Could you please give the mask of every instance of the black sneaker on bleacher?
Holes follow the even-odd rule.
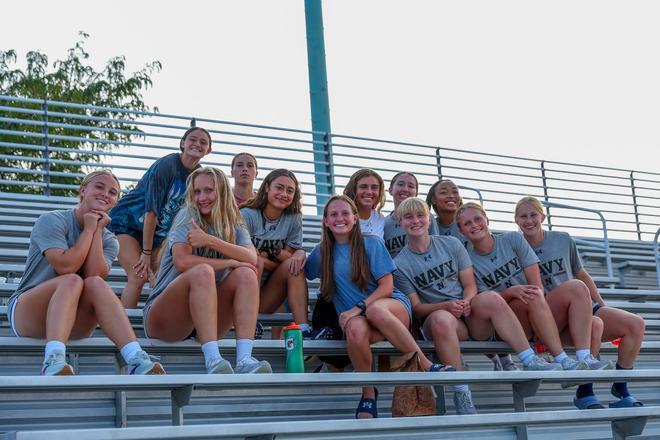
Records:
[[[257,321],[255,329],[254,339],[256,340],[258,339],[263,339],[264,329],[262,325],[259,321]]]
[[[332,340],[334,335],[332,328],[328,327],[323,327],[317,330],[308,330],[302,332],[303,339],[308,340]]]

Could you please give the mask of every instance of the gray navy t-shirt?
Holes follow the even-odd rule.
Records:
[[[187,234],[192,229],[190,213],[188,207],[183,207],[179,212],[176,217],[167,238],[167,246],[163,255],[159,270],[157,279],[150,295],[145,304],[145,310],[147,305],[151,304],[155,298],[163,292],[168,285],[178,277],[181,273],[177,271],[174,264],[172,250],[174,245],[180,243],[188,244],[188,239]],[[245,246],[251,243],[249,235],[247,231],[243,225],[236,225],[235,232],[236,245]],[[215,272],[216,283],[221,283],[229,273],[229,269],[222,269]],[[193,248],[193,254],[201,257],[203,249],[199,248]],[[215,252],[209,258],[225,258],[222,254]],[[211,235],[218,236],[211,227],[208,232]]]
[[[41,215],[35,223],[30,236],[30,242],[25,271],[17,289],[10,299],[11,300],[28,290],[46,281],[59,276],[44,255],[45,251],[52,249],[60,249],[67,250],[75,244],[83,230],[83,226],[79,224],[76,218],[74,209],[51,211]],[[104,258],[109,267],[116,258],[119,251],[119,243],[114,234],[107,229],[103,229],[103,248]]]
[[[288,246],[294,249],[301,249],[303,237],[302,228],[302,214],[291,214],[283,213],[277,220],[269,220],[264,216],[260,210],[251,208],[242,208],[240,211],[244,219],[253,244],[258,252],[265,251],[270,256],[283,249]]]
[[[394,281],[396,288],[406,294],[417,293],[422,303],[438,303],[463,298],[463,287],[460,281],[459,272],[473,265],[464,246],[455,237],[447,236],[431,236],[431,241],[428,249],[421,253],[414,251],[408,246],[404,247],[394,260],[398,270],[394,274]]]
[[[385,218],[383,238],[385,242],[385,245],[391,257],[395,258],[398,254],[406,245],[406,234],[404,229],[400,225],[398,218],[392,212]],[[429,235],[437,235],[437,223],[431,219],[428,230]]]
[[[446,226],[441,224],[438,218],[436,217],[434,222],[437,227],[437,235],[450,236],[456,237],[467,249],[469,240],[460,232],[456,221],[453,222]]]
[[[575,274],[583,268],[583,264],[578,253],[576,243],[568,233],[555,231],[544,231],[544,237],[542,242],[538,245],[532,248],[540,260],[539,264],[544,290],[546,294],[565,282],[575,278]]]
[[[509,232],[494,236],[494,246],[490,253],[483,255],[479,253],[471,246],[468,250],[472,263],[479,293],[488,290],[493,290],[500,293],[515,285],[522,285],[529,284],[522,269],[540,261],[532,249],[520,233],[516,232]]]

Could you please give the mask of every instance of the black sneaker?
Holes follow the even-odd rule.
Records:
[[[262,324],[258,321],[257,321],[255,329],[254,339],[257,340],[257,339],[261,339],[263,338],[264,330]]]
[[[334,335],[332,328],[328,327],[323,327],[317,330],[307,330],[302,332],[303,339],[310,340],[332,340]]]

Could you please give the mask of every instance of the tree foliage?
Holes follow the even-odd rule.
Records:
[[[129,111],[98,108],[91,109],[62,106],[55,103],[30,103],[1,99],[0,105],[0,191],[15,191],[61,195],[71,195],[76,191],[56,186],[78,184],[81,175],[104,158],[100,153],[110,151],[121,143],[129,141],[141,132],[133,122],[137,116]],[[97,71],[88,63],[89,55],[84,46],[89,34],[80,31],[80,38],[63,59],[54,61],[51,69],[47,55],[36,50],[26,53],[26,68],[22,70],[16,67],[18,57],[15,50],[0,51],[0,94],[9,96],[143,111],[158,111],[147,106],[143,100],[143,92],[152,85],[151,75],[161,69],[160,62],[154,61],[147,64],[140,70],[127,77],[125,56],[117,56],[110,59],[101,71]],[[41,182],[39,186],[17,183],[21,182]],[[48,179],[43,173],[49,169]],[[42,135],[47,132],[48,140]]]

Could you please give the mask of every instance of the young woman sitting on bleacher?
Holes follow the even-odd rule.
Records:
[[[143,309],[145,331],[149,336],[169,341],[180,341],[190,336],[194,329],[204,355],[206,370],[209,374],[226,373],[271,373],[271,366],[265,361],[259,361],[252,357],[253,338],[259,305],[256,254],[233,197],[229,181],[222,171],[208,166],[194,171],[188,178],[184,207],[179,211],[167,239],[167,244],[154,288]],[[236,369],[219,353],[218,342],[234,324],[236,344]]]
[[[303,246],[301,188],[294,173],[286,169],[277,169],[270,172],[263,181],[255,198],[248,202],[240,210],[248,229],[257,254],[261,288],[260,289],[259,311],[263,313],[273,313],[286,301],[296,323],[300,325],[305,339],[312,336],[308,320],[308,299],[307,284],[303,269],[306,257]]]
[[[621,338],[616,369],[632,369],[642,343],[645,329],[644,319],[626,311],[606,306],[593,280],[582,264],[575,242],[568,233],[553,231],[544,231],[542,227],[545,216],[543,206],[535,197],[525,197],[516,204],[515,220],[526,239],[540,259],[540,264],[543,286],[549,302],[556,295],[560,296],[563,286],[579,285],[581,290],[587,290],[593,303],[592,313],[602,321],[602,342]],[[611,393],[620,400],[609,404],[610,408],[642,406],[640,402],[629,394],[626,382],[617,382],[612,386]],[[583,384],[578,389],[574,404],[581,409],[603,408],[593,392],[592,384]],[[592,347],[592,354],[597,355],[600,348],[600,339]]]
[[[234,198],[238,206],[240,207],[247,202],[253,199],[256,195],[254,188],[254,182],[258,173],[257,162],[256,158],[251,153],[242,152],[237,154],[232,158],[231,165],[231,175],[234,179],[235,183],[233,189]]]
[[[587,297],[576,295],[560,306],[553,302],[564,296],[545,297],[538,264],[539,259],[524,238],[517,232],[509,232],[497,235],[490,234],[488,216],[481,205],[469,202],[459,207],[456,217],[460,231],[472,244],[468,250],[472,263],[479,292],[492,290],[498,292],[513,310],[525,331],[527,337],[536,336],[548,349],[564,370],[601,369],[607,364],[592,358],[589,351],[592,320]],[[570,335],[576,347],[578,360],[569,358],[564,351],[556,323],[560,323],[563,331],[570,319]]]
[[[186,180],[191,171],[199,167],[200,160],[211,151],[211,137],[207,130],[194,126],[186,131],[180,141],[180,153],[173,153],[160,158],[152,165],[129,193],[125,195],[110,213],[112,220],[108,228],[117,235],[120,245],[118,259],[127,274],[128,279],[121,297],[121,301],[125,308],[135,308],[144,284],[156,274],[160,261],[162,246],[174,219],[183,202],[186,188]]]
[[[436,217],[434,221],[438,235],[443,235],[454,236],[466,246],[468,240],[459,230],[456,220],[456,212],[463,205],[463,200],[460,194],[459,189],[453,181],[445,179],[438,181],[431,186],[426,198],[427,205],[435,211]]]
[[[453,368],[431,362],[425,357],[409,331],[412,310],[408,298],[393,286],[393,273],[396,268],[381,239],[372,235],[362,235],[358,221],[358,209],[348,196],[337,195],[330,198],[324,208],[321,241],[309,256],[305,268],[307,279],[320,278],[320,291],[323,298],[334,303],[340,325],[345,335],[348,354],[356,372],[370,372],[372,367],[370,344],[385,339],[403,353],[417,352],[423,368],[428,371],[442,371]],[[362,389],[362,398],[356,410],[356,418],[366,418],[377,417],[377,389],[369,386]]]
[[[397,255],[406,244],[406,233],[401,226],[396,210],[403,201],[411,197],[417,197],[418,189],[418,181],[414,174],[403,171],[394,175],[390,183],[389,192],[393,199],[395,210],[390,213],[385,219],[383,238],[387,249],[391,257],[395,258]],[[429,223],[428,233],[431,235],[437,235],[437,227],[435,221]]]
[[[432,185],[427,195],[426,200],[428,206],[432,208],[436,215],[436,218],[432,220],[432,224],[436,227],[438,235],[456,237],[466,248],[468,243],[467,239],[459,230],[456,220],[456,212],[462,206],[463,202],[458,186],[452,181],[447,179],[443,179],[436,182]],[[506,353],[494,354],[486,354],[493,363],[495,371],[517,371],[518,369],[510,354]]]
[[[119,247],[117,239],[106,227],[111,220],[107,213],[117,202],[120,192],[119,180],[109,171],[101,170],[88,174],[81,183],[79,205],[73,209],[53,211],[42,215],[38,218],[31,233],[29,249],[25,271],[17,290],[9,300],[8,313],[12,330],[16,336],[46,338],[45,358],[40,375],[70,375],[75,373],[65,358],[66,344],[69,339],[89,338],[98,324],[110,339],[118,346],[131,374],[165,374],[162,366],[151,359],[140,347],[120,301],[104,279],[108,274]]]
[[[349,197],[354,203],[358,210],[358,216],[361,232],[364,234],[371,234],[383,238],[385,221],[384,215],[380,212],[385,203],[385,197],[384,182],[381,176],[373,170],[369,169],[360,169],[351,176],[344,189],[343,194]]]
[[[530,347],[523,330],[513,311],[502,297],[493,291],[483,291],[478,295],[471,262],[466,249],[459,240],[451,236],[429,235],[430,212],[427,204],[418,198],[408,198],[398,206],[396,213],[407,236],[407,243],[395,259],[397,270],[394,275],[395,286],[402,292],[408,295],[414,315],[423,323],[421,334],[429,340],[433,340],[439,360],[444,363],[454,365],[460,370],[461,364],[459,341],[471,338],[479,341],[500,339],[510,344],[517,353],[526,370],[548,370],[561,369],[560,364],[551,364],[536,355]],[[468,384],[454,385],[454,401],[457,414],[476,414]]]

